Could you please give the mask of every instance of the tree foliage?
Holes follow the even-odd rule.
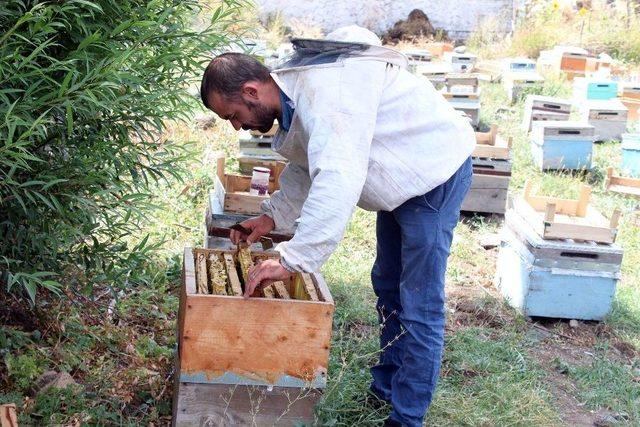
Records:
[[[60,290],[61,276],[73,271],[73,276],[91,278],[84,283],[109,282],[112,286],[124,283],[154,244],[141,235],[133,248],[127,245],[152,205],[148,187],[155,181],[170,178],[180,178],[187,153],[184,148],[164,139],[161,135],[167,121],[187,118],[195,102],[186,92],[187,85],[201,75],[204,63],[213,51],[230,43],[226,28],[242,0],[226,0],[207,14],[197,0],[90,0],[48,1],[9,0],[0,7],[0,282],[6,290],[25,290],[34,301],[38,287]],[[194,30],[194,19],[202,15],[211,17],[204,29]]]

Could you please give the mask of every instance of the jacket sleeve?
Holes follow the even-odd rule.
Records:
[[[288,266],[297,271],[316,272],[335,249],[341,238],[359,199],[367,176],[370,148],[376,123],[377,113],[385,77],[385,63],[369,61],[355,61],[342,67],[331,67],[312,69],[304,73],[299,79],[297,92],[301,94],[296,101],[296,111],[309,138],[307,153],[311,185],[307,198],[302,207],[298,227],[292,240],[279,244],[277,249]]]
[[[300,215],[304,201],[307,197],[311,183],[308,172],[300,166],[289,163],[281,173],[279,178],[280,190],[274,192],[269,199],[262,202],[261,207],[262,212],[271,217],[274,221],[276,229],[287,232],[293,232],[295,222]]]

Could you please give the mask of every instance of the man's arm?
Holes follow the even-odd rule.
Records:
[[[311,182],[308,172],[298,165],[288,163],[280,175],[279,179],[280,189],[274,192],[269,199],[262,202],[261,208],[262,212],[273,219],[276,229],[284,231],[292,231],[295,223],[301,213],[302,207],[308,195]]]
[[[303,205],[297,230],[291,241],[281,243],[276,249],[280,252],[285,265],[297,271],[313,272],[318,270],[334,250],[341,238],[358,201],[367,176],[370,146],[376,124],[377,113],[385,77],[385,63],[368,62],[354,62],[346,67],[336,67],[314,70],[305,77],[303,95],[296,102],[297,113],[309,135],[308,153],[309,173],[311,184],[308,196]]]

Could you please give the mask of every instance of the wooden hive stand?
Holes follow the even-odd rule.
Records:
[[[527,220],[536,231],[545,239],[571,239],[577,241],[591,241],[599,243],[611,243],[615,241],[620,214],[620,210],[616,209],[609,220],[589,205],[589,200],[591,192],[591,187],[586,185],[581,186],[578,200],[532,195],[532,183],[528,180],[525,185],[523,196],[513,202],[515,210]]]
[[[636,197],[640,197],[640,179],[618,176],[614,175],[614,169],[610,166],[607,170],[607,176],[605,182],[605,186],[606,190],[617,193]]]
[[[176,361],[173,415],[173,426],[217,425],[270,425],[287,426],[314,423],[314,409],[326,384],[334,302],[326,284],[319,274],[293,274],[287,279],[265,287],[248,300],[241,297],[248,265],[279,256],[276,251],[257,251],[243,252],[224,249],[184,248],[183,276],[178,315],[178,351]]]
[[[499,159],[510,159],[510,152],[512,144],[512,138],[510,137],[506,141],[498,135],[498,127],[494,123],[488,132],[475,132],[476,138],[476,146],[472,155],[473,157]]]

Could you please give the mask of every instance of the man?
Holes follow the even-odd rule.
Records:
[[[243,54],[229,53],[214,58],[206,69],[201,86],[202,100],[207,107],[238,129],[268,130],[277,118],[281,127],[274,139],[273,148],[290,161],[280,177],[280,187],[262,207],[264,214],[241,224],[252,232],[248,237],[232,230],[231,238],[235,243],[244,238],[250,243],[274,229],[291,229],[298,219],[294,238],[277,246],[281,261],[265,261],[251,269],[245,295],[250,295],[261,282],[284,279],[293,271],[317,272],[337,245],[356,206],[377,212],[377,257],[371,274],[382,328],[380,362],[372,370],[371,393],[392,405],[392,412],[384,425],[420,426],[433,395],[439,373],[444,338],[444,287],[446,264],[461,203],[470,185],[472,174],[470,156],[476,139],[471,127],[426,80],[422,80],[406,71],[406,57],[382,46],[373,33],[359,27],[347,27],[327,36],[328,40],[346,39],[354,43],[326,43],[300,42],[293,60],[286,66],[271,73],[257,61]]]

